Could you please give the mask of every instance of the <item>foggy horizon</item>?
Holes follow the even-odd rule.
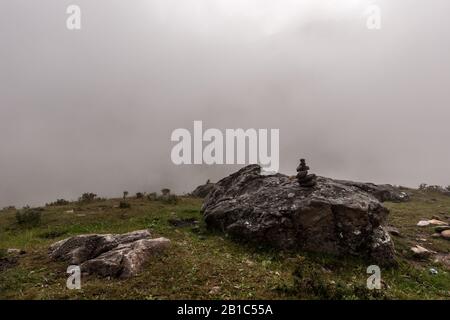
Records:
[[[98,1],[15,0],[0,2],[0,206],[42,205],[60,198],[75,200],[84,192],[93,192],[102,197],[122,196],[122,192],[158,192],[163,188],[169,188],[179,194],[190,192],[208,179],[215,182],[243,166],[229,165],[174,165],[169,155],[174,144],[170,139],[172,131],[178,128],[192,129],[194,120],[202,120],[205,128],[230,129],[280,129],[280,173],[293,175],[300,157],[305,157],[313,173],[331,178],[417,187],[421,183],[450,186],[450,152],[446,143],[450,133],[450,90],[450,21],[447,17],[450,3],[443,0],[422,1],[316,0],[189,0],[181,2],[172,0]],[[82,30],[70,31],[66,29],[66,6],[76,3],[82,10]],[[365,8],[374,3],[382,7],[382,30],[367,30]]]

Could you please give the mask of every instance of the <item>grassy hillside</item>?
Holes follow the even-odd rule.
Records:
[[[434,227],[416,227],[417,222],[421,219],[437,216],[446,221],[450,213],[450,197],[432,192],[414,191],[411,202],[398,204],[386,203],[391,211],[389,223],[400,230],[402,237],[394,237],[399,263],[397,267],[382,268],[383,289],[376,292],[365,290],[368,262],[358,259],[345,259],[302,252],[283,252],[236,243],[221,234],[208,232],[202,223],[200,214],[201,200],[187,197],[180,198],[177,206],[144,199],[128,199],[132,207],[125,209],[117,208],[121,199],[97,201],[87,204],[71,203],[67,205],[45,207],[40,225],[35,227],[25,227],[17,224],[14,210],[0,211],[0,249],[15,248],[23,249],[27,253],[6,261],[4,249],[0,251],[0,299],[253,299],[373,299],[450,299],[450,268],[443,263],[435,261],[417,261],[411,256],[409,248],[413,245],[419,244],[448,256],[450,252],[450,241],[431,237]],[[94,276],[82,277],[82,290],[66,290],[66,264],[52,261],[47,257],[47,248],[53,242],[74,235],[89,233],[122,233],[149,227],[154,236],[163,236],[172,240],[172,246],[164,255],[156,257],[147,264],[145,271],[136,277],[124,280],[98,278]],[[197,218],[200,222],[199,227],[174,227],[167,221],[174,218]],[[439,274],[431,274],[429,268],[435,268]]]

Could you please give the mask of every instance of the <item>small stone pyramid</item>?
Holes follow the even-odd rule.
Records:
[[[300,163],[296,170],[298,171],[297,176],[296,176],[300,186],[303,187],[307,188],[311,188],[315,186],[317,182],[316,181],[316,175],[314,174],[308,174],[309,166],[306,165],[306,163],[305,159],[300,159]]]

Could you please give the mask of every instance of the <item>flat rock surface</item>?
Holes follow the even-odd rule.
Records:
[[[95,234],[79,235],[59,241],[51,245],[49,249],[49,254],[52,259],[56,260],[65,261],[73,265],[80,265],[82,272],[104,276],[123,277],[129,277],[135,275],[141,271],[144,264],[149,258],[153,254],[161,252],[169,246],[170,241],[164,238],[150,239],[151,235],[148,230],[141,230],[123,234]]]
[[[375,261],[389,263],[394,260],[394,246],[388,233],[383,227],[389,210],[383,206],[377,198],[359,187],[324,177],[317,177],[317,186],[310,188],[300,187],[297,180],[283,174],[269,175],[260,175],[261,169],[259,165],[250,165],[214,184],[214,188],[205,200],[202,209],[205,221],[209,228],[221,230],[235,238],[260,244],[264,243],[283,249],[300,248],[312,251],[368,257]]]

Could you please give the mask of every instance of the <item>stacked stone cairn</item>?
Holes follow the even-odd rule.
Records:
[[[300,186],[306,188],[311,188],[315,186],[317,182],[316,179],[317,178],[315,174],[308,174],[309,166],[306,165],[305,159],[300,159],[300,163],[296,170],[298,172],[296,177],[298,181]]]

